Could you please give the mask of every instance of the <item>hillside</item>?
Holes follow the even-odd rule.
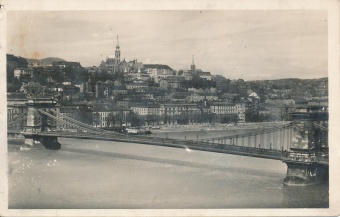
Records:
[[[26,59],[28,63],[32,63],[47,64],[51,64],[55,61],[64,61],[66,60],[56,57],[46,57],[48,58],[40,59],[28,59],[28,58]]]

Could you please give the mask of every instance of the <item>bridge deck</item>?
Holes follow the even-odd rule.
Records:
[[[316,163],[325,165],[329,165],[328,158],[324,158],[320,159],[316,158],[309,159],[305,157],[300,159],[292,159],[291,157],[287,156],[287,152],[283,152],[280,150],[268,149],[253,147],[241,146],[226,144],[222,144],[204,141],[182,140],[165,138],[161,138],[142,136],[133,136],[115,133],[111,135],[109,134],[104,135],[102,134],[85,133],[57,132],[54,131],[50,132],[39,132],[34,135],[41,136],[62,137],[66,138],[87,139],[96,140],[113,141],[151,145],[168,147],[179,148],[203,151],[237,155],[253,157],[270,159],[279,160],[286,162],[294,162],[306,164],[311,163]],[[26,134],[21,132],[17,131],[8,131],[7,134]]]
[[[114,141],[133,143],[137,143],[150,145],[180,148],[195,150],[212,152],[230,154],[263,158],[279,160],[282,160],[286,154],[284,152],[277,150],[264,149],[251,147],[238,146],[234,145],[222,144],[190,140],[186,141],[174,139],[167,139],[151,137],[141,136],[114,135],[111,136],[107,135],[94,135],[87,133],[79,134],[71,133],[67,133],[45,132],[43,133],[39,133],[36,135],[43,136],[51,136],[68,138],[87,139],[97,140]]]

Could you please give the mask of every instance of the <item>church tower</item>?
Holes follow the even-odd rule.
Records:
[[[191,70],[195,70],[194,57],[194,55],[192,55],[192,59]]]
[[[117,36],[117,43],[115,53],[115,65],[118,65],[120,62],[120,49],[118,35]]]

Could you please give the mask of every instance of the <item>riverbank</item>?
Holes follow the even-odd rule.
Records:
[[[245,129],[243,130],[257,129],[262,128],[260,129],[270,128],[290,123],[285,121],[280,121],[282,122],[268,122],[252,123],[248,123],[226,124],[201,124],[179,125],[165,125],[159,126],[159,130],[158,128],[151,129],[152,134],[153,133],[168,132],[172,132],[193,131],[213,131],[234,130],[240,130]]]
[[[219,137],[232,136],[246,133],[250,133],[262,129],[267,129],[280,126],[290,122],[268,122],[266,123],[243,123],[235,125],[191,125],[182,125],[162,126],[161,129],[151,130],[152,134],[148,135],[150,137],[154,137],[174,139],[187,140],[197,140],[214,138]]]

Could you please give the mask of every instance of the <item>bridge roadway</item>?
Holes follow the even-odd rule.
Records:
[[[267,149],[224,144],[215,143],[203,141],[183,140],[170,139],[141,136],[131,136],[122,134],[106,135],[99,135],[88,133],[54,132],[42,132],[35,134],[42,136],[52,136],[68,138],[87,139],[95,140],[114,141],[133,143],[145,144],[150,145],[170,147],[204,151],[237,155],[255,157],[271,159],[284,161],[289,162],[315,163],[327,166],[329,165],[329,161],[328,156],[323,157],[321,156],[313,156],[309,158],[304,155],[290,155],[290,152],[283,152],[280,150]],[[8,130],[7,132],[9,135],[16,134],[23,134],[18,130]]]
[[[89,133],[82,133],[52,132],[41,132],[36,134],[39,136],[47,136],[68,138],[87,139],[95,140],[114,141],[131,143],[135,143],[159,146],[171,147],[176,148],[180,148],[203,151],[246,156],[279,160],[283,160],[286,156],[286,152],[282,152],[281,150],[276,150],[250,147],[222,144],[208,142],[202,141],[185,140],[181,140],[165,138],[159,138],[136,135],[131,136],[131,135],[118,134],[110,135],[97,135]]]

